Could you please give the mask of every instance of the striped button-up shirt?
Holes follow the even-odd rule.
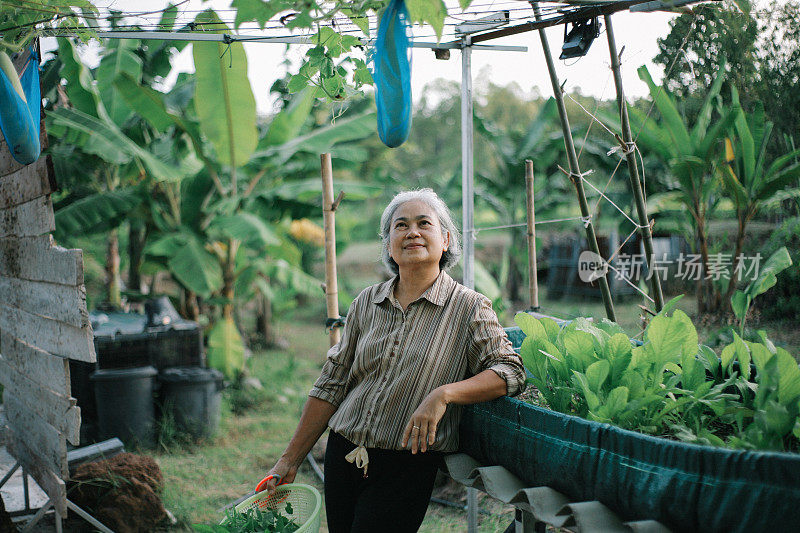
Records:
[[[515,395],[524,389],[526,376],[521,359],[514,351],[492,308],[488,298],[456,282],[442,270],[433,285],[404,311],[393,295],[397,278],[369,287],[360,293],[351,305],[340,342],[329,350],[321,375],[310,392],[311,396],[327,401],[338,408],[329,421],[329,427],[352,442],[365,447],[400,450],[403,432],[412,414],[430,392],[441,385],[457,382],[490,368],[505,381],[508,395]],[[458,428],[461,406],[449,405],[438,427],[433,450],[452,452],[458,449]]]

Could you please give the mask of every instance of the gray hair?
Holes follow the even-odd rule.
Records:
[[[400,271],[397,263],[392,259],[389,253],[389,242],[392,219],[395,212],[401,205],[410,201],[422,201],[429,205],[438,218],[442,231],[443,239],[449,234],[450,238],[447,250],[443,252],[439,265],[441,270],[446,270],[453,266],[460,260],[461,252],[460,233],[452,218],[450,210],[440,197],[430,187],[418,190],[406,191],[397,194],[386,207],[381,217],[380,228],[380,236],[382,240],[381,258],[383,263],[392,273],[396,274]]]

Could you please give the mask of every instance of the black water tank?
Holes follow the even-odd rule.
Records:
[[[171,415],[174,419],[177,429],[196,437],[209,437],[214,433],[219,423],[221,394],[223,375],[215,369],[196,367],[178,367],[162,370],[159,375],[161,400],[163,404],[162,417]]]
[[[90,378],[94,382],[100,440],[117,437],[127,443],[132,443],[151,448],[155,442],[155,422],[153,396],[154,383],[157,370],[151,366],[121,369],[104,369],[94,372]]]

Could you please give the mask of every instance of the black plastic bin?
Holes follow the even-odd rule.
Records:
[[[94,385],[98,418],[99,439],[118,437],[125,442],[151,448],[155,442],[155,421],[153,396],[155,377],[158,371],[151,366],[123,369],[104,369],[94,372],[90,378]]]
[[[219,423],[221,394],[223,375],[218,370],[214,369],[195,367],[178,367],[164,370],[159,374],[160,388],[160,394],[162,405],[162,417],[172,416],[177,430],[191,435],[195,437],[209,437],[214,433]]]

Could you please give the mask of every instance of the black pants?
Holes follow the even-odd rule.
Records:
[[[441,452],[429,452],[412,455],[410,451],[398,451],[367,448],[369,458],[368,477],[363,478],[363,470],[345,460],[345,456],[357,446],[331,430],[328,440],[325,461],[325,497],[329,533],[412,533],[418,530],[425,516],[437,471],[442,459]]]

